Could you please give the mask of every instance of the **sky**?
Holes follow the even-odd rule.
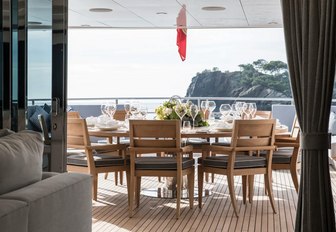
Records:
[[[258,59],[286,61],[283,30],[280,28],[271,29],[188,29],[187,40],[187,51],[186,60],[182,62],[177,51],[176,40],[176,30],[171,29],[149,30],[140,29],[136,30],[98,29],[69,29],[68,48],[68,98],[139,97],[169,97],[173,95],[185,96],[188,87],[196,73],[216,67],[223,71],[234,71],[239,70],[238,65],[250,63]]]

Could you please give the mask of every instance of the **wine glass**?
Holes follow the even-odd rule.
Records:
[[[126,113],[125,119],[128,119],[130,115],[130,111],[131,105],[129,102],[126,102],[124,105],[124,109]]]
[[[193,129],[195,129],[195,119],[199,111],[198,106],[193,104],[192,104],[189,109],[190,111],[190,116],[192,117],[193,121]]]
[[[226,120],[224,119],[228,116],[232,109],[230,105],[228,104],[221,104],[219,109],[221,114],[222,114],[223,119]]]
[[[243,110],[246,116],[246,119],[250,119],[251,113],[252,113],[252,109],[250,105],[250,103],[244,103],[243,106]]]
[[[113,119],[113,117],[116,111],[116,104],[113,102],[109,102],[107,103],[105,108],[108,116],[112,119]]]
[[[252,118],[255,118],[255,115],[257,111],[257,107],[256,103],[250,103],[251,113]]]
[[[207,119],[206,114],[209,109],[208,106],[208,100],[204,101],[202,101],[200,107],[200,108],[202,112],[202,116],[203,120],[206,120]]]
[[[142,119],[146,119],[147,113],[148,111],[147,106],[143,105],[140,105],[139,110],[139,114]]]
[[[183,118],[187,112],[187,109],[185,104],[183,103],[181,103],[177,102],[177,103],[173,108],[176,114],[177,114],[181,121],[182,121]]]
[[[235,105],[236,106],[236,110],[239,114],[242,119],[243,117],[243,108],[244,102],[236,102]]]
[[[106,116],[104,115],[108,116],[107,109],[107,103],[103,103],[102,105],[101,103],[101,111],[102,115],[103,115]]]
[[[132,104],[131,102],[130,109],[130,113],[131,113],[133,118],[136,118],[138,113],[139,113],[140,104],[137,102],[133,102]]]
[[[215,109],[216,108],[216,104],[215,101],[208,101],[209,116],[211,118],[212,113]]]

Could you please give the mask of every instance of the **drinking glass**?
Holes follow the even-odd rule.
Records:
[[[143,105],[140,105],[139,110],[139,114],[142,119],[146,119],[147,113],[148,111],[147,106]]]
[[[129,102],[126,102],[124,105],[124,109],[126,113],[125,119],[128,119],[130,115],[130,111],[131,105]]]
[[[192,104],[189,109],[190,111],[190,116],[192,117],[193,121],[193,130],[195,127],[195,119],[199,111],[198,106],[193,104]]]
[[[208,100],[204,101],[202,101],[200,107],[200,108],[202,112],[202,119],[205,120],[207,119],[206,115],[208,110],[209,110],[208,105]]]
[[[236,102],[235,104],[237,112],[238,112],[241,118],[243,118],[243,108],[244,102]]]
[[[132,103],[131,103],[130,107],[130,111],[132,115],[133,118],[137,118],[138,113],[139,113],[140,104],[138,102],[134,102]]]
[[[183,132],[186,132],[187,133],[191,131],[191,125],[190,121],[183,121],[183,127],[182,128]]]
[[[216,104],[215,101],[208,101],[209,116],[211,118],[212,117],[212,113],[215,109],[216,108]]]
[[[246,116],[246,119],[250,119],[251,113],[252,113],[252,109],[250,103],[244,103],[243,108],[243,110]]]
[[[116,108],[116,104],[113,102],[108,102],[105,108],[108,115],[112,120],[114,115],[115,114]]]
[[[257,107],[256,103],[250,103],[251,113],[252,118],[255,118],[255,115],[257,111]]]
[[[187,112],[187,109],[185,104],[183,103],[177,103],[173,108],[176,113],[182,122],[182,120],[183,118]]]
[[[224,119],[228,116],[232,109],[230,105],[228,104],[221,104],[219,109],[221,114],[222,114],[223,119],[226,120]]]
[[[107,103],[103,103],[102,105],[101,103],[101,111],[102,115],[104,115],[108,116],[107,109],[106,110],[107,106]]]

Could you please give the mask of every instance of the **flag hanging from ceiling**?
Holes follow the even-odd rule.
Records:
[[[186,18],[186,9],[184,4],[182,7],[182,8],[179,13],[177,19],[177,41],[178,51],[183,62],[186,58],[186,53],[187,37]]]

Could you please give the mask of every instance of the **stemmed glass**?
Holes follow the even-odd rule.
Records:
[[[187,109],[185,104],[183,103],[181,103],[177,102],[177,103],[173,108],[176,114],[177,114],[181,121],[182,121],[183,118],[187,112]]]
[[[189,109],[190,110],[190,114],[193,120],[193,131],[195,128],[195,119],[199,111],[198,106],[193,104],[192,104]]]
[[[136,118],[138,113],[139,113],[140,104],[137,102],[133,102],[135,103],[131,103],[130,108],[130,113],[131,113],[133,118]]]
[[[252,112],[252,109],[250,103],[244,103],[243,108],[243,110],[246,116],[246,119],[250,119],[250,116]]]
[[[113,102],[108,102],[105,108],[107,114],[112,120],[114,115],[115,114],[116,108],[116,104]]]
[[[230,105],[228,104],[221,104],[219,109],[221,114],[222,114],[223,119],[226,120],[224,119],[228,116],[232,109]]]
[[[236,102],[235,107],[236,105],[236,109],[242,119],[243,117],[243,108],[244,102]]]
[[[101,111],[102,115],[104,115],[108,116],[107,109],[106,110],[107,106],[107,103],[103,103],[102,105],[101,103]]]
[[[208,101],[206,100],[207,101],[202,101],[200,107],[200,108],[202,112],[202,118],[205,122],[206,120],[206,114],[209,109],[208,105]]]
[[[129,102],[126,102],[124,105],[124,109],[126,113],[125,119],[129,119],[130,115],[130,111],[131,105]]]
[[[139,110],[139,114],[142,119],[146,119],[147,113],[148,111],[147,106],[143,105],[140,105]]]
[[[216,108],[216,104],[215,101],[208,101],[209,116],[210,119],[212,114],[212,113],[215,109]]]
[[[256,103],[249,103],[250,105],[251,110],[251,114],[252,118],[254,118],[257,111],[257,107]]]

